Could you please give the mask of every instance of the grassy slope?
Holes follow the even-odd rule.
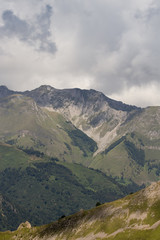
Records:
[[[22,151],[17,149],[17,148],[8,144],[0,143],[0,171],[2,171],[9,167],[14,168],[23,168],[27,166],[31,161],[34,161],[35,157],[30,157]]]
[[[93,153],[97,148],[96,143],[82,132],[74,127],[71,123],[67,121],[59,114],[54,112],[50,112],[45,109],[38,107],[35,102],[31,99],[20,95],[14,95],[0,100],[0,137],[1,141],[9,143],[17,146],[22,148],[30,148],[32,147],[37,150],[51,156],[57,157],[62,160],[66,160],[72,162],[78,162],[83,161],[83,163],[87,165],[88,160],[87,159],[91,157]]]
[[[153,184],[144,190],[142,190],[134,194],[132,194],[124,198],[118,200],[111,203],[106,203],[98,207],[85,211],[81,211],[71,216],[66,217],[55,222],[47,225],[36,228],[36,227],[29,229],[25,228],[25,227],[17,231],[10,233],[4,233],[0,235],[0,237],[8,236],[8,239],[12,239],[15,235],[17,240],[21,238],[22,240],[29,239],[38,239],[36,240],[44,239],[48,240],[52,238],[56,240],[67,239],[71,240],[82,239],[86,240],[89,239],[94,239],[125,240],[129,239],[138,240],[158,240],[160,232],[160,182]]]
[[[61,164],[71,170],[71,172],[75,175],[81,185],[82,184],[87,189],[93,191],[97,197],[98,201],[103,202],[105,198],[109,200],[107,201],[111,201],[115,198],[115,194],[120,196],[122,193],[126,191],[121,185],[117,185],[116,181],[97,170],[85,168],[81,165],[77,164],[72,164],[59,162],[59,164]]]
[[[160,127],[159,123],[160,115],[160,107],[150,107],[143,110],[140,114],[135,116],[131,119],[121,126],[121,128],[118,133],[119,134],[115,140],[104,152],[97,155],[89,166],[93,168],[98,169],[114,177],[117,177],[121,179],[131,179],[136,183],[140,185],[144,183],[146,185],[153,181],[160,180],[160,140],[159,131]]]

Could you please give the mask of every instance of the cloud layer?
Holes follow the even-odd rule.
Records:
[[[157,90],[160,86],[160,70],[159,66],[160,58],[160,48],[159,44],[160,40],[159,24],[160,20],[160,3],[156,0],[118,0],[53,0],[55,1],[43,0],[2,0],[0,27],[0,72],[1,70],[0,84],[4,84],[13,89],[23,90],[35,88],[42,84],[49,84],[55,87],[60,88],[80,87],[81,88],[93,88],[103,92],[107,95],[131,104],[135,104],[140,106],[153,105],[160,105],[160,97]]]
[[[56,47],[54,42],[53,42],[49,39],[51,35],[50,28],[51,21],[50,19],[52,16],[52,8],[50,5],[46,5],[45,10],[41,14],[37,15],[33,22],[28,22],[25,20],[20,19],[18,16],[16,16],[12,10],[5,10],[2,14],[3,24],[0,28],[0,36],[1,38],[5,37],[9,38],[16,37],[21,41],[28,44],[33,47],[38,51],[45,51],[52,54],[56,51]]]

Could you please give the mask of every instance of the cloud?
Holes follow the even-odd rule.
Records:
[[[160,102],[160,97],[159,92],[160,84],[150,83],[143,86],[134,86],[128,89],[129,88],[124,88],[121,92],[110,95],[111,98],[121,101],[126,102],[129,104],[135,105],[143,107],[146,107],[151,105],[158,106]]]
[[[52,2],[49,0],[2,0],[0,13],[2,17],[0,20],[0,72],[1,70],[0,84],[5,84],[14,89],[22,90],[35,88],[42,84],[49,84],[57,88],[68,88],[72,87],[89,88],[93,88],[103,92],[107,95],[115,97],[131,104],[144,105],[160,104],[160,99],[156,90],[159,86],[160,82],[160,70],[159,66],[160,58],[160,49],[159,45],[160,39],[159,25],[160,19],[160,4],[158,0],[111,0],[53,0]]]
[[[52,54],[56,52],[56,47],[54,42],[50,40],[51,35],[50,28],[51,21],[50,19],[52,16],[52,8],[50,5],[46,5],[45,10],[41,14],[36,16],[36,20],[33,22],[28,23],[27,21],[21,19],[12,12],[14,11],[9,10],[5,10],[2,15],[2,17],[4,25],[0,27],[0,37],[17,37],[19,40],[31,45],[37,50],[41,51],[45,51]]]

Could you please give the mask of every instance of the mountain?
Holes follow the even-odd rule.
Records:
[[[129,193],[134,192],[147,185],[160,179],[160,107],[139,108],[135,106],[131,106],[110,99],[100,92],[93,90],[69,89],[60,90],[47,86],[42,86],[31,91],[19,92],[10,91],[6,86],[0,86],[0,93],[0,192],[4,198],[8,200],[19,212],[19,220],[29,220],[33,226],[47,223],[56,219],[63,215],[68,215],[73,213],[84,207],[87,209],[92,207],[98,202],[112,201]],[[15,229],[20,222],[15,222],[10,229]],[[10,217],[6,211],[6,218]],[[24,206],[25,212],[22,211]],[[5,230],[2,226],[1,230]]]
[[[57,157],[62,161],[79,163],[87,167],[97,169],[114,178],[120,183],[127,184],[133,181],[140,186],[149,184],[160,179],[160,119],[160,107],[155,107],[139,108],[135,106],[126,105],[121,102],[113,100],[105,96],[104,94],[94,90],[68,89],[59,90],[47,85],[44,85],[31,91],[19,92],[15,92],[8,90],[5,86],[0,87],[0,115],[2,116],[0,120],[0,140],[17,146],[21,148],[33,148],[52,157]]]
[[[3,86],[0,87],[0,141],[13,144],[20,148],[27,149],[33,148],[34,150],[42,152],[52,157],[56,157],[62,161],[79,163],[90,168],[97,169],[125,184],[132,181],[139,185],[149,184],[153,181],[159,180],[160,170],[160,130],[160,107],[139,108],[135,106],[126,105],[121,102],[113,100],[105,96],[104,94],[94,90],[68,89],[59,90],[47,85],[44,85],[31,91],[19,92],[12,91]]]
[[[63,115],[67,119],[73,123],[77,128],[81,130],[95,141],[98,145],[98,151],[104,150],[107,145],[114,139],[117,134],[116,133],[120,126],[127,118],[131,113],[139,111],[141,109],[134,106],[130,106],[118,101],[115,101],[107,97],[103,93],[93,90],[69,89],[59,90],[45,85],[34,90],[25,92],[24,94],[34,99],[39,106],[44,107],[51,111],[55,111]]]
[[[108,98],[104,94],[94,90],[68,89],[58,90],[49,86],[42,86],[34,90],[25,92],[24,94],[34,99],[38,105],[50,111],[55,111],[62,115],[66,119],[72,122],[72,124],[96,142],[98,149],[93,152],[93,157],[88,161],[86,166],[99,170],[112,177],[117,178],[117,181],[126,183],[131,180],[139,185],[149,184],[153,181],[159,180],[160,170],[160,120],[160,107],[154,107],[140,108],[128,105],[122,103]]]
[[[1,87],[0,85],[0,98],[3,98],[11,95],[17,93],[15,91],[9,90],[6,86],[2,85]]]
[[[72,124],[82,131],[95,141],[98,145],[98,152],[103,150],[114,140],[117,135],[117,132],[121,125],[131,116],[135,114],[141,110],[141,109],[134,106],[131,106],[118,101],[113,100],[105,96],[103,93],[93,90],[69,89],[59,90],[47,85],[44,85],[34,90],[23,92],[14,92],[33,99],[37,105],[46,110],[53,112],[57,112],[61,114],[66,119],[72,122]],[[7,96],[12,95],[13,91],[8,90],[5,87],[5,92],[7,92]],[[4,98],[4,94],[1,95],[1,92],[3,92],[4,86],[0,87],[0,98]]]
[[[87,211],[82,209],[77,213],[71,216],[64,217],[57,221],[50,224],[39,227],[31,227],[28,222],[21,224],[17,231],[11,232],[1,233],[1,237],[8,239],[13,239],[44,240],[57,239],[62,240],[66,239],[71,240],[93,240],[98,239],[119,240],[123,239],[124,240],[130,239],[135,240],[141,239],[142,240],[159,240],[160,230],[160,182],[152,184],[148,187],[134,194],[130,194],[130,195],[126,197],[110,203],[106,203],[97,207]]]

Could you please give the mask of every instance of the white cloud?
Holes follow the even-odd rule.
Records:
[[[152,105],[156,106],[160,106],[160,96],[159,92],[160,84],[151,83],[144,86],[134,86],[130,88],[124,88],[121,92],[110,95],[111,98],[121,101],[126,102],[129,104],[133,105],[133,104],[138,106],[145,107]]]
[[[156,89],[160,82],[160,70],[159,66],[160,58],[160,49],[159,45],[160,39],[159,25],[160,17],[160,3],[156,0],[111,0],[53,0],[55,1],[43,0],[2,0],[0,13],[2,17],[0,21],[0,72],[1,70],[0,84],[5,84],[12,88],[20,90],[31,89],[42,84],[49,84],[55,87],[60,88],[80,87],[81,88],[94,88],[103,92],[108,95],[118,97],[125,102],[140,105],[160,103]],[[135,93],[139,93],[139,97],[133,97]]]

